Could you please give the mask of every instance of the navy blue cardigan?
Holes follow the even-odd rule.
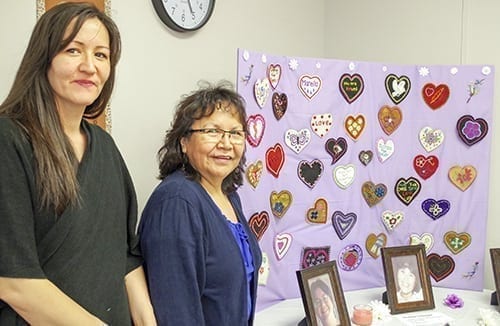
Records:
[[[243,214],[240,200],[237,193],[230,194],[229,198],[241,223],[249,237],[249,242],[255,267],[253,281],[250,287],[253,308],[251,318],[247,319],[247,281],[244,264],[239,247],[221,211],[198,182],[189,180],[180,172],[176,172],[164,179],[154,191],[149,199],[143,212],[139,228],[140,240],[151,298],[159,325],[252,325],[256,298],[258,270],[261,263],[261,254],[256,238],[250,230]]]

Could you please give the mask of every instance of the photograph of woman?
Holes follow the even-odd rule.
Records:
[[[417,257],[413,255],[409,255],[405,256],[392,257],[393,268],[397,294],[397,302],[402,303],[420,301],[424,300],[418,268]]]
[[[311,280],[308,281],[314,309],[318,326],[331,326],[340,325],[338,318],[338,312],[337,307],[330,284],[330,278],[328,274],[309,279]]]
[[[262,259],[257,240],[247,223],[237,190],[243,181],[245,159],[246,117],[244,99],[233,90],[231,83],[223,82],[216,85],[203,83],[199,89],[183,97],[177,106],[171,128],[167,131],[164,143],[159,152],[160,183],[152,193],[144,210],[139,228],[147,278],[156,317],[160,325],[252,325],[255,309],[258,274]]]

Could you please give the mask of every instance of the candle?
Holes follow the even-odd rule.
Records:
[[[363,326],[368,326],[372,324],[372,320],[373,316],[372,311],[372,307],[369,305],[362,304],[358,304],[353,307],[353,313],[352,320],[356,325]]]

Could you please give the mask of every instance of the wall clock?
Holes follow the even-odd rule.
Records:
[[[179,32],[188,32],[197,30],[204,26],[207,23],[211,16],[214,8],[215,0],[152,0],[155,11],[163,23],[168,27]]]

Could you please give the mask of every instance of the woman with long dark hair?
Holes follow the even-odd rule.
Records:
[[[0,106],[0,302],[0,325],[132,325],[156,325],[147,290],[136,233],[137,209],[135,190],[123,159],[109,134],[84,119],[96,117],[105,110],[114,86],[116,65],[121,53],[120,35],[114,22],[91,4],[69,2],[54,6],[41,17],[35,27],[9,94]]]

